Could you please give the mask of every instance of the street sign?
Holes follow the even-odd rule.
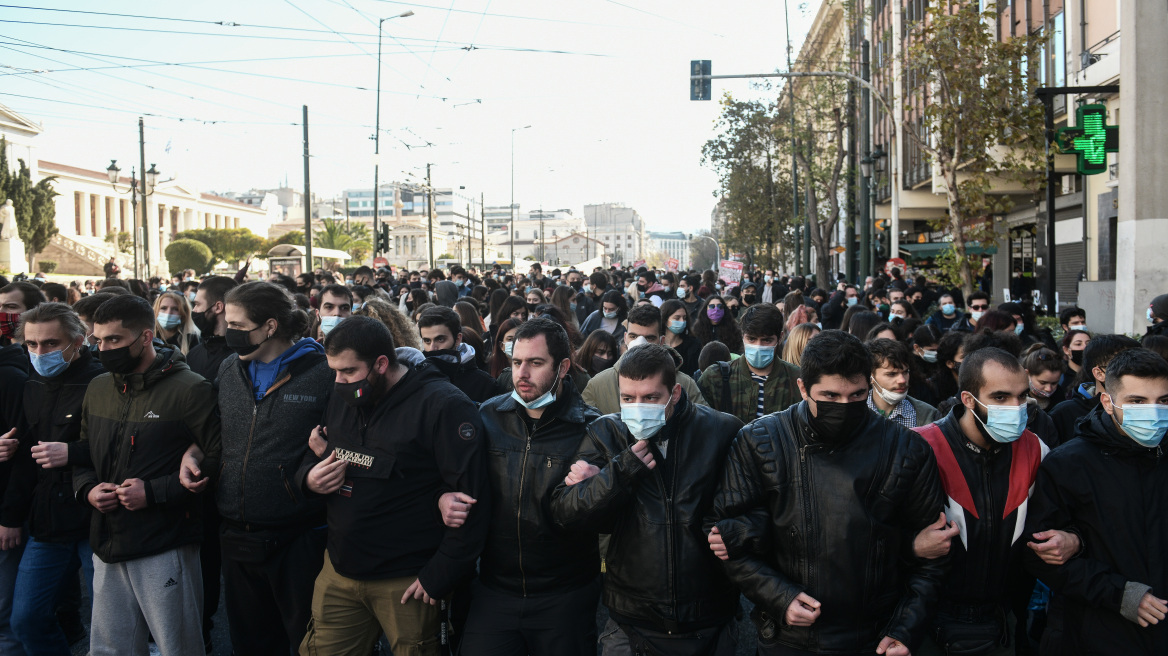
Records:
[[[679,260],[675,258],[670,258],[666,260],[666,265],[667,271],[673,272],[677,272],[679,269]]]
[[[887,259],[885,266],[885,273],[890,276],[892,268],[899,268],[903,274],[906,265],[905,260],[898,257]]]
[[[384,257],[378,257],[374,258],[372,263],[374,268],[379,268],[388,266],[388,260]]]
[[[708,77],[711,73],[712,67],[711,60],[692,60],[690,66],[691,77],[690,92],[690,97],[691,101],[698,100],[711,100],[712,90],[712,82]]]
[[[846,252],[846,247],[842,246],[837,246],[832,248],[832,251],[838,254],[840,254]]]
[[[1063,153],[1077,155],[1077,172],[1082,175],[1092,175],[1107,172],[1107,153],[1118,152],[1119,132],[1117,126],[1107,125],[1107,107],[1101,104],[1090,104],[1078,107],[1076,111],[1076,127],[1061,128],[1057,131],[1056,144]]]

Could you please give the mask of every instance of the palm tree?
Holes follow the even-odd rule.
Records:
[[[361,223],[352,223],[348,225],[340,219],[321,219],[322,229],[313,232],[313,245],[318,247],[344,251],[356,260],[362,260],[372,249],[371,234],[367,226]]]

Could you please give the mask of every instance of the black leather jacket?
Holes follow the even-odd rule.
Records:
[[[716,523],[732,555],[725,564],[730,577],[769,618],[759,616],[760,640],[773,640],[788,647],[820,653],[873,652],[882,636],[891,636],[915,650],[922,637],[948,567],[948,559],[924,560],[912,555],[912,537],[938,518],[945,499],[933,453],[923,439],[897,424],[871,413],[849,439],[832,444],[818,439],[808,424],[809,408],[805,400],[787,410],[755,420],[740,432],[730,451],[708,524]],[[822,603],[822,614],[811,627],[787,626],[783,621],[788,606],[802,591]],[[760,521],[766,528],[758,538]]]
[[[554,524],[551,512],[552,493],[568,473],[589,424],[600,416],[599,412],[584,403],[570,377],[565,379],[557,399],[532,426],[524,408],[510,395],[500,395],[485,402],[480,409],[487,440],[492,519],[480,563],[480,579],[487,587],[518,595],[562,592],[583,586],[594,580],[600,573],[598,542],[594,534],[563,530]]]
[[[618,414],[607,415],[590,424],[578,457],[602,469],[599,474],[575,486],[560,485],[554,493],[553,510],[557,522],[566,528],[612,533],[602,600],[617,621],[661,631],[682,632],[721,624],[732,618],[737,611],[738,593],[713,556],[700,525],[710,508],[725,455],[742,422],[733,416],[690,403],[683,393],[666,425],[651,440],[658,466],[650,471],[629,449],[634,441]],[[667,440],[666,457],[661,458],[659,445]]]
[[[952,540],[950,552],[951,566],[941,596],[943,607],[949,604],[968,607],[1016,605],[1029,597],[1029,590],[1022,590],[1023,600],[1006,598],[1009,594],[1020,592],[1013,583],[1021,577],[1021,558],[1029,537],[1023,531],[1026,518],[1027,496],[1012,498],[1010,494],[1012,475],[1017,478],[1015,488],[1029,491],[1036,475],[1038,464],[1048,450],[1035,434],[1027,431],[1019,441],[1011,445],[993,443],[988,451],[974,445],[965,436],[959,423],[967,408],[958,404],[943,418],[935,423],[942,433],[961,475],[942,476],[950,502],[948,512],[950,519],[958,519],[962,534]],[[962,499],[972,503],[975,514],[961,505]],[[938,465],[943,468],[942,456],[938,456]]]

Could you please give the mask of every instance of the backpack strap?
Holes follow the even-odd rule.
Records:
[[[725,361],[718,361],[717,364],[722,377],[722,393],[719,406],[719,411],[729,414],[733,414],[731,385],[730,382],[731,378],[730,363]]]

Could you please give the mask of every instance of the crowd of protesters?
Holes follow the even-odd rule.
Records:
[[[116,266],[95,282],[0,281],[0,655],[67,654],[83,640],[92,656],[212,654],[212,621],[222,595],[234,655],[370,655],[384,643],[394,654],[731,656],[742,638],[738,621],[748,609],[760,656],[845,655],[1168,654],[1168,577],[1160,559],[1168,542],[1168,471],[1160,445],[1168,426],[1168,294],[1150,299],[1143,338],[1093,332],[1085,311],[1071,306],[1042,328],[1029,302],[1004,302],[892,273],[829,287],[753,266],[741,280],[706,271],[550,269],[533,262],[528,269],[351,270],[249,279],[246,267],[236,275],[121,281]]]

